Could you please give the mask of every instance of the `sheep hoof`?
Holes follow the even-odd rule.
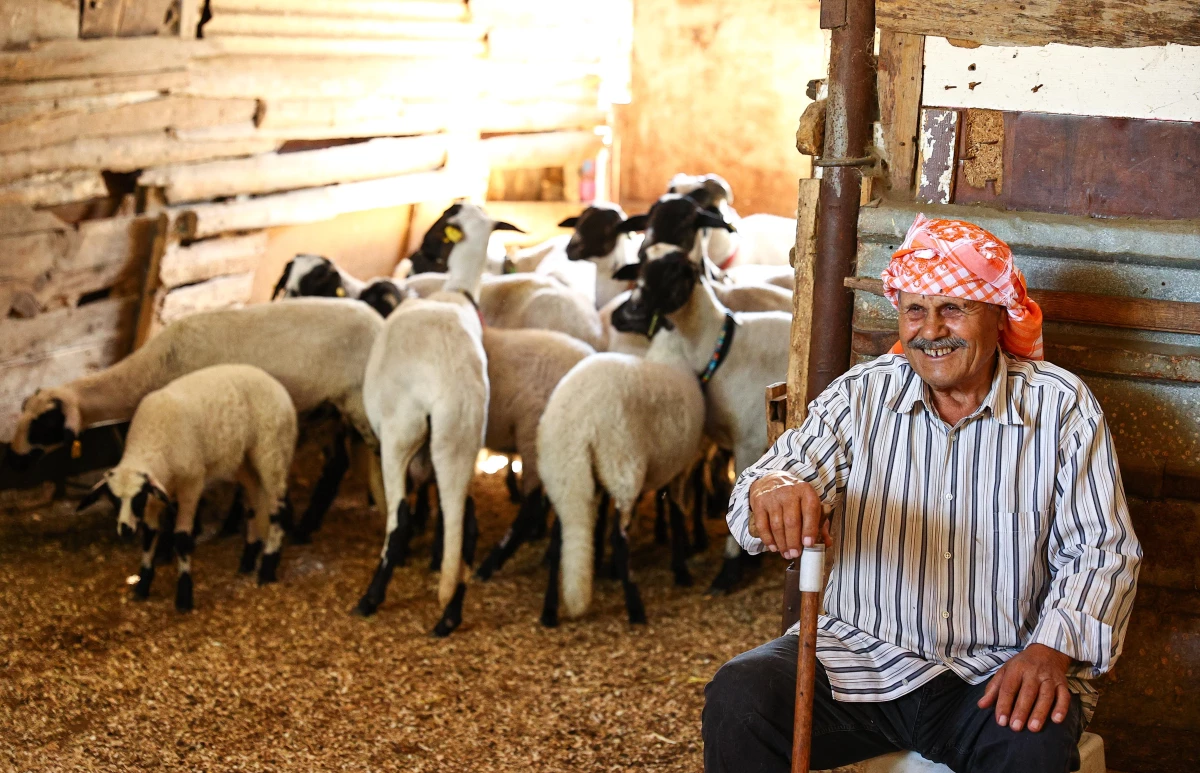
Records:
[[[499,566],[500,561],[497,555],[498,550],[493,550],[476,571],[474,576],[478,580],[484,582],[489,581]]]
[[[258,585],[262,585],[277,582],[277,571],[280,561],[280,553],[263,555],[258,576]]]
[[[178,612],[191,612],[194,606],[193,601],[193,583],[190,573],[184,573],[179,576],[175,602],[175,607]]]
[[[354,616],[366,618],[374,615],[378,607],[378,604],[370,600],[365,595],[351,612]]]
[[[634,609],[629,611],[629,623],[636,625],[645,625],[648,621],[644,609]]]
[[[259,555],[262,551],[263,545],[262,540],[246,544],[239,562],[238,573],[246,575],[254,571]]]
[[[688,571],[685,567],[684,569],[675,571],[674,578],[674,583],[676,587],[692,587],[693,583],[693,579]]]
[[[455,593],[445,610],[442,617],[432,631],[432,636],[438,638],[444,638],[454,631],[462,623],[462,607],[466,591],[466,584],[459,582],[456,587]]]
[[[312,543],[312,531],[297,529],[292,532],[289,536],[289,542],[294,545],[306,545]]]
[[[154,576],[154,572],[152,568],[143,567],[139,572],[139,578],[137,583],[132,590],[132,598],[136,601],[145,601],[149,596],[151,584]]]
[[[540,622],[543,627],[550,628],[557,628],[559,623],[557,612],[549,611],[544,610],[540,618]]]

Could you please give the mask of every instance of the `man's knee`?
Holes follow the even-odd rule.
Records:
[[[1078,743],[1080,734],[1079,709],[1075,706],[1062,724],[1048,722],[1041,731],[1034,733],[1026,729],[1019,732],[999,727],[992,719],[991,727],[978,738],[971,756],[975,764],[970,769],[984,771],[1000,771],[1017,770],[1041,773],[1065,773],[1078,766]]]
[[[789,664],[785,647],[774,647],[768,645],[742,654],[724,664],[705,688],[705,705],[703,715],[703,723],[706,733],[715,727],[729,722],[746,723],[757,717],[770,717],[773,722],[778,722],[781,711],[792,711],[795,684],[794,653]]]

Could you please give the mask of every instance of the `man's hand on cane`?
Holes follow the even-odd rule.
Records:
[[[822,541],[829,549],[833,543],[829,528],[829,520],[825,515],[820,498],[812,485],[787,472],[771,472],[751,484],[749,491],[749,502],[752,515],[749,525],[749,535],[762,540],[768,550],[779,553],[788,560],[797,558],[805,546],[811,546]]]

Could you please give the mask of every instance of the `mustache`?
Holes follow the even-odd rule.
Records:
[[[925,352],[945,348],[955,349],[965,347],[969,344],[959,336],[948,336],[936,339],[931,341],[918,336],[910,341],[908,346]]]

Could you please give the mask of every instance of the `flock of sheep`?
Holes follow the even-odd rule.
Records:
[[[628,533],[637,500],[649,491],[659,499],[659,538],[670,543],[676,584],[691,584],[687,556],[706,547],[706,499],[728,493],[730,460],[738,474],[766,450],[763,387],[786,378],[793,275],[787,263],[795,221],[767,215],[738,218],[727,183],[716,175],[677,175],[647,214],[628,217],[615,205],[595,204],[562,224],[574,232],[506,257],[488,246],[496,230],[519,230],[467,202],[450,206],[392,278],[358,281],[321,256],[299,255],[288,265],[275,288],[276,303],[195,314],[170,324],[144,346],[111,368],[35,393],[24,403],[11,450],[18,456],[77,442],[82,429],[102,422],[132,419],[122,459],[80,503],[81,509],[107,497],[118,511],[118,529],[125,537],[140,532],[143,551],[135,598],[148,597],[159,539],[165,529],[178,561],[177,609],[193,608],[191,564],[196,507],[207,484],[237,481],[251,512],[239,570],[274,582],[285,536],[305,542],[318,527],[351,461],[347,446],[368,469],[372,499],[386,520],[386,534],[377,569],[355,612],[370,616],[383,602],[394,568],[408,560],[413,533],[429,518],[430,486],[437,485],[438,516],[433,565],[440,566],[439,599],[444,611],[433,632],[444,637],[458,626],[479,537],[470,487],[481,448],[521,457],[520,480],[508,473],[520,510],[508,531],[476,569],[477,579],[489,579],[523,542],[545,534],[551,508],[555,516],[547,556],[551,568],[542,615],[544,625],[557,625],[560,594],[568,616],[582,615],[590,604],[594,574],[604,553],[609,509],[615,510],[609,538],[614,576],[622,581],[630,622],[647,619],[630,569]],[[327,405],[336,409],[344,426],[303,514],[293,520],[286,486],[297,438],[297,417]],[[739,581],[747,558],[730,538],[712,591],[725,592]],[[694,528],[689,538],[684,508],[690,498]]]

